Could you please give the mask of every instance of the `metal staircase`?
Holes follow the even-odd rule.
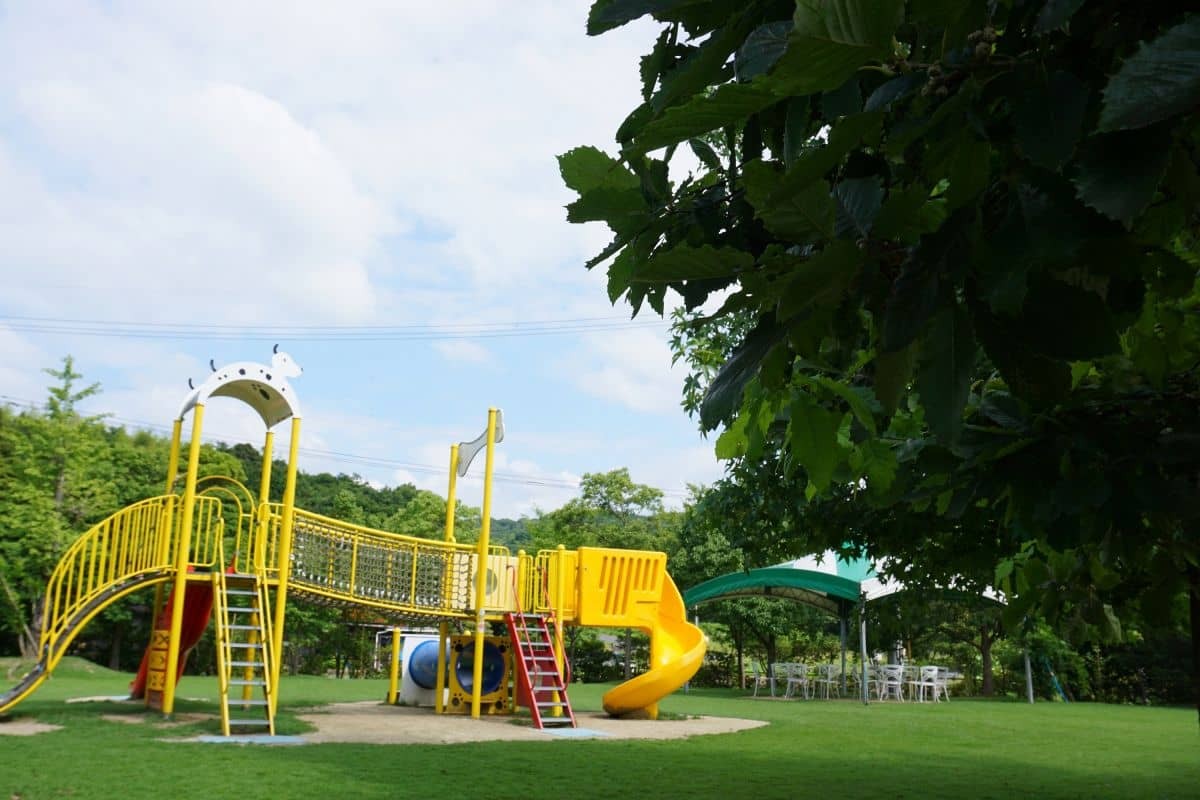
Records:
[[[576,727],[576,721],[568,697],[566,684],[555,657],[555,644],[546,615],[530,613],[511,612],[505,614],[505,621],[514,646],[518,695],[527,698],[534,725],[538,730],[547,727]]]
[[[270,621],[265,582],[254,574],[218,572],[214,574],[215,589],[217,653],[222,727],[223,734],[229,736],[233,732],[274,734],[274,693],[271,686]]]

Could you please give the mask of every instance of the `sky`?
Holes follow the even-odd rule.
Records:
[[[359,475],[375,485],[413,484],[445,495],[450,445],[482,433],[490,405],[504,411],[506,437],[496,452],[493,516],[517,517],[555,509],[576,495],[581,475],[626,467],[635,481],[663,489],[667,507],[680,507],[690,484],[710,483],[722,474],[711,447],[679,406],[684,367],[672,366],[667,323],[608,303],[604,274],[582,266],[609,241],[602,224],[568,225],[563,207],[575,197],[560,181],[555,156],[585,143],[616,153],[613,132],[639,99],[638,58],[651,49],[658,27],[645,20],[595,38],[585,35],[586,0],[399,2],[392,0],[247,0],[163,3],[152,0],[0,2],[0,403],[41,405],[53,380],[43,372],[70,353],[85,382],[100,381],[103,392],[80,407],[85,413],[107,413],[111,423],[166,432],[187,392],[187,381],[202,382],[213,362],[269,361],[275,343],[305,369],[292,383],[302,408],[301,470]],[[206,440],[262,444],[263,425],[251,411],[229,400],[212,400],[205,417]],[[459,499],[480,506],[482,463],[459,483]]]

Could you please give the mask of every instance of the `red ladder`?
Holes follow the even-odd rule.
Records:
[[[515,649],[518,686],[528,699],[534,727],[542,729],[548,726],[561,727],[576,727],[576,721],[568,697],[565,683],[556,661],[554,643],[546,617],[541,614],[511,612],[505,614],[505,621]],[[553,716],[553,709],[562,709],[562,716]],[[552,712],[543,717],[545,711]]]

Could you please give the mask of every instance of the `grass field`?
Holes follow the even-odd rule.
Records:
[[[28,737],[0,736],[0,799],[15,800],[50,798],[461,798],[475,796],[488,800],[550,796],[570,798],[791,798],[809,795],[821,797],[926,798],[1104,797],[1191,798],[1200,796],[1200,741],[1195,710],[959,700],[946,704],[874,704],[867,708],[853,701],[760,701],[722,689],[672,695],[661,707],[672,715],[710,714],[767,720],[768,726],[739,733],[678,740],[560,740],[432,746],[327,744],[286,747],[214,745],[164,741],[216,730],[212,721],[168,729],[150,725],[128,725],[101,719],[102,714],[143,714],[124,705],[101,703],[65,704],[68,697],[122,694],[131,676],[70,660],[13,715],[65,726],[60,730]],[[285,678],[280,706],[293,709],[337,701],[383,699],[386,681]],[[186,677],[180,685],[178,711],[215,712],[216,679]],[[598,709],[603,686],[579,686],[571,691],[577,708]],[[301,732],[304,725],[284,710],[280,727],[283,732]],[[0,660],[0,677],[13,668]]]

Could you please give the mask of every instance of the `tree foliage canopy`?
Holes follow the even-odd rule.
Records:
[[[1119,589],[1166,601],[1186,583],[1200,588],[1197,486],[1200,482],[1200,326],[1196,280],[1200,223],[1200,15],[1180,4],[1085,0],[813,0],[783,1],[598,0],[587,26],[594,35],[649,13],[665,27],[640,66],[644,100],[618,127],[616,156],[586,145],[560,156],[562,178],[580,197],[566,209],[571,222],[606,222],[615,238],[588,266],[607,263],[609,299],[664,314],[672,291],[688,312],[677,329],[681,355],[701,354],[689,393],[704,430],[720,429],[717,455],[749,464],[771,463],[801,491],[795,503],[852,487],[877,508],[899,507],[953,521],[975,508],[1008,531],[987,551],[1020,616],[1036,601],[1051,615],[1069,606],[1093,624],[1112,623],[1106,600]],[[673,181],[672,160],[685,151],[695,167]],[[712,366],[712,338],[728,339],[719,367]],[[900,527],[891,543],[899,547],[919,533]],[[693,312],[718,299],[721,307],[703,317]]]

